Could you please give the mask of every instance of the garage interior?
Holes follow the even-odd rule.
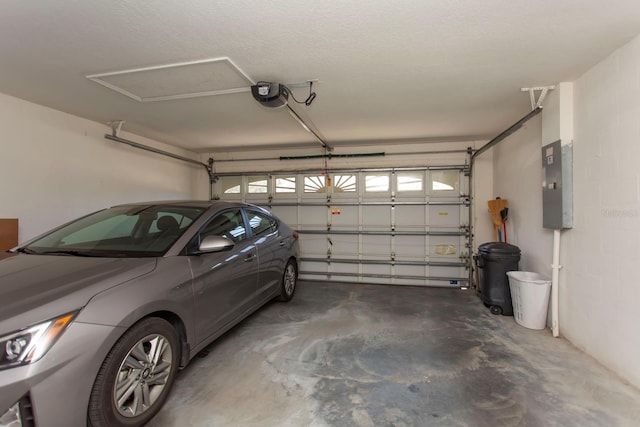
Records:
[[[586,2],[408,2],[260,2],[255,0],[218,4],[198,0],[183,4],[155,1],[94,4],[66,0],[56,1],[4,1],[0,18],[0,122],[3,128],[0,162],[2,249],[8,249],[71,219],[110,205],[145,200],[208,199],[239,200],[267,207],[299,232],[302,252],[298,293],[290,304],[271,303],[225,335],[181,373],[166,405],[150,426],[210,425],[640,425],[640,310],[640,288],[636,285],[640,223],[640,172],[635,161],[640,153],[640,3],[632,1]],[[546,330],[534,331],[516,324],[511,316],[493,316],[477,296],[474,257],[480,244],[496,240],[488,200],[508,199],[509,213],[503,237],[522,250],[519,268],[555,278]],[[543,227],[543,148],[556,141],[573,151],[571,226]],[[261,105],[250,90],[260,82],[278,83],[288,88],[288,103],[277,108]]]

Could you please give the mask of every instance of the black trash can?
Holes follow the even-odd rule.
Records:
[[[517,271],[521,252],[518,247],[507,243],[497,242],[482,243],[478,248],[478,256],[475,257],[478,274],[478,287],[477,294],[486,306],[491,309],[491,313],[512,316],[513,312],[512,302],[508,279],[506,273],[509,271]]]

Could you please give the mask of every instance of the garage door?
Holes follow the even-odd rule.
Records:
[[[470,260],[468,247],[469,225],[468,177],[465,166],[439,166],[437,167],[345,170],[258,174],[222,174],[216,178],[213,191],[215,198],[253,203],[269,209],[300,233],[301,256],[300,277],[304,279],[406,285],[459,287],[468,285]]]

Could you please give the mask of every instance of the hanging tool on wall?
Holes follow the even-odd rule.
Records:
[[[488,201],[488,207],[491,214],[494,227],[494,241],[503,242],[503,229],[507,228],[503,222],[503,218],[502,213],[504,210],[504,217],[506,222],[506,215],[508,212],[507,203],[508,205],[508,199],[501,199],[500,197],[496,197],[496,199]],[[506,235],[505,240],[506,242]]]
[[[503,240],[506,244],[507,242],[507,228],[506,224],[508,217],[508,213],[509,209],[510,208],[506,207],[500,211],[501,221],[502,221],[503,235]]]

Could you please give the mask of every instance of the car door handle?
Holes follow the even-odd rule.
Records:
[[[284,241],[280,241],[279,244],[279,246],[283,247],[284,245],[285,247],[286,241],[282,240]]]
[[[256,254],[250,254],[246,257],[244,258],[244,262],[249,262],[253,261],[256,257]]]

